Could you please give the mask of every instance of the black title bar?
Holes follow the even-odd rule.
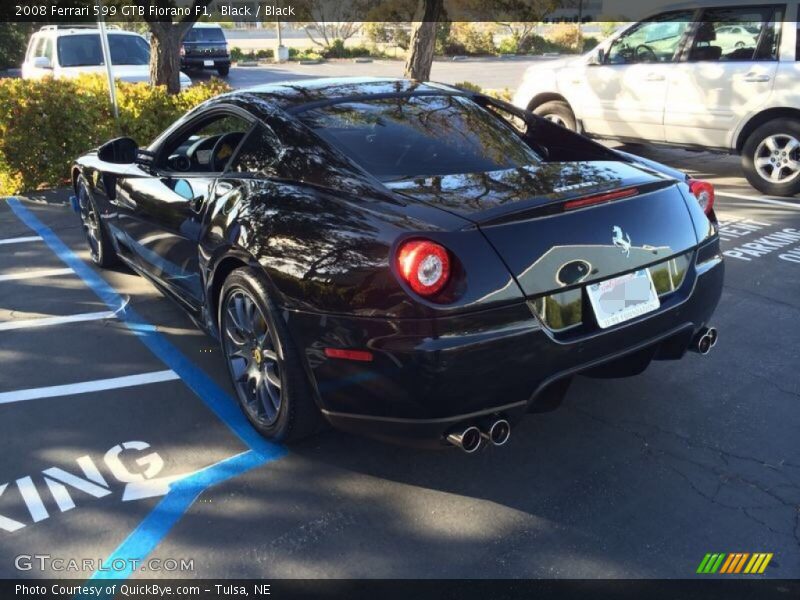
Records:
[[[409,22],[422,19],[422,3],[435,0],[100,0],[3,0],[0,4],[0,22],[35,22],[59,24],[75,24],[93,22],[102,16],[107,22],[136,22],[147,21],[172,22],[197,19],[231,23],[318,22]],[[572,22],[635,21],[664,11],[674,0],[442,0],[446,20],[457,22]]]

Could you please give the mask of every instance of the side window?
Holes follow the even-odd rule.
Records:
[[[279,156],[280,143],[276,136],[267,128],[259,124],[244,141],[238,153],[229,166],[229,171],[237,173],[248,173],[252,174],[267,173],[272,170]]]
[[[32,61],[36,54],[36,48],[39,42],[39,38],[35,36],[30,40],[26,56],[26,61]]]
[[[639,23],[627,31],[614,41],[608,52],[606,60],[606,64],[627,64],[672,62],[691,23],[693,11],[676,11],[663,14]]]
[[[796,61],[800,61],[800,27],[798,27],[796,41]]]
[[[750,7],[746,8],[722,8],[705,10],[697,27],[688,57],[690,61],[734,61],[777,60],[782,16],[774,7]]]
[[[34,51],[33,57],[36,58],[44,56],[43,52],[44,50],[44,46],[46,39],[45,37],[41,37],[37,39]]]
[[[42,52],[42,55],[50,60],[52,65],[53,59],[53,46],[52,39],[46,38],[44,41]]]
[[[239,116],[220,114],[196,122],[188,130],[184,129],[166,140],[164,148],[159,154],[158,167],[171,171],[197,173],[217,173],[223,171],[238,147],[251,128],[251,123]]]

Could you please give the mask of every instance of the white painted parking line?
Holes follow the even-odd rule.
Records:
[[[36,399],[70,395],[114,389],[168,381],[179,379],[178,374],[171,370],[160,371],[127,376],[83,382],[79,383],[28,389],[0,393],[0,404],[12,403]]]
[[[0,282],[5,281],[29,279],[75,273],[71,268],[61,268],[59,269],[42,269],[10,274],[0,275]]]
[[[775,199],[767,197],[756,197],[728,192],[719,191],[717,190],[715,195],[719,196],[745,200],[764,203],[791,208],[796,210],[800,210],[800,202],[794,203]]]
[[[0,245],[13,244],[20,243],[37,241],[41,241],[43,239],[39,236],[26,236],[24,237],[10,238],[4,239],[0,239]]]
[[[86,313],[62,316],[45,317],[4,322],[0,323],[0,331],[4,331],[56,325],[79,322],[99,320],[114,318],[117,314],[113,311],[104,311],[100,312]]]

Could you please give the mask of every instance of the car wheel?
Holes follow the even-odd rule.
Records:
[[[102,221],[96,204],[90,193],[86,180],[80,175],[77,184],[77,194],[80,217],[92,260],[97,265],[104,268],[110,267],[118,263],[118,258],[106,226]]]
[[[241,408],[254,427],[264,436],[274,441],[289,442],[300,440],[318,431],[322,422],[321,415],[314,401],[306,375],[282,317],[269,296],[262,276],[252,268],[240,268],[230,274],[223,285],[219,307],[219,329],[224,353],[233,385]]]
[[[742,162],[746,178],[753,187],[765,194],[780,196],[790,196],[800,193],[800,121],[792,119],[776,119],[758,127],[747,139],[743,147]]]
[[[229,74],[230,69],[229,65],[224,67],[218,67],[217,70],[218,74],[222,77],[227,77]]]
[[[577,125],[574,113],[566,102],[560,101],[550,101],[542,104],[534,109],[533,113],[548,120],[572,131],[577,131]]]

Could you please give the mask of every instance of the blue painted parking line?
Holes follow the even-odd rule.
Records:
[[[148,349],[178,375],[183,381],[242,441],[251,450],[219,462],[172,484],[170,491],[117,549],[106,564],[115,558],[143,560],[163,539],[200,494],[210,487],[242,474],[256,467],[280,458],[288,452],[284,447],[267,441],[254,430],[233,399],[206,374],[188,359],[151,324],[137,314],[112,287],[79,258],[45,225],[16,198],[6,200],[9,206],[21,221],[41,237],[50,248],[111,310],[116,311],[120,321],[146,345]],[[95,573],[94,578],[128,578],[130,571]]]
[[[134,572],[134,563],[140,564],[154,550],[163,538],[163,532],[172,528],[200,495],[209,488],[244,473],[265,463],[265,457],[251,450],[219,462],[178,481],[171,486],[171,491],[162,499],[158,505],[104,562],[110,569],[95,572],[91,580],[127,578]],[[112,568],[119,559],[126,567],[118,571]]]

